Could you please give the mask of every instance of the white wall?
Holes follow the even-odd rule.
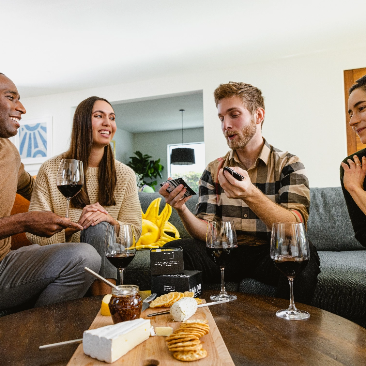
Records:
[[[114,140],[116,144],[116,159],[126,164],[129,160],[129,157],[133,155],[134,150],[133,141],[133,134],[127,131],[118,128],[115,134],[114,139]]]
[[[54,123],[53,134],[58,137],[53,139],[54,155],[66,150],[70,132],[72,117],[72,107],[91,95],[98,95],[114,102],[139,98],[198,90],[203,90],[204,112],[204,135],[206,150],[206,163],[227,152],[227,146],[222,136],[216,108],[213,101],[213,91],[220,84],[231,80],[248,82],[262,89],[266,103],[266,117],[262,133],[272,145],[298,155],[306,165],[311,187],[339,186],[339,163],[346,155],[346,140],[344,102],[343,69],[366,67],[366,46],[352,49],[341,49],[336,52],[321,52],[314,54],[276,60],[260,64],[244,65],[234,69],[206,71],[199,70],[194,74],[184,74],[173,77],[142,81],[142,82],[90,89],[77,92],[32,98],[26,98],[22,100],[28,111],[29,119],[52,114]]]
[[[160,162],[164,167],[162,174],[163,179],[157,178],[157,182],[156,191],[160,188],[159,184],[167,180],[167,144],[178,144],[182,142],[182,137],[181,130],[169,130],[171,131],[156,132],[142,133],[134,134],[134,151],[138,150],[145,154],[151,155],[154,160],[161,159]],[[202,142],[204,138],[204,133],[203,128],[196,128],[192,129],[184,129],[184,143],[193,142]]]

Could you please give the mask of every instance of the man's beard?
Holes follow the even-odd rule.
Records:
[[[251,123],[247,126],[242,129],[241,131],[236,133],[236,137],[237,136],[235,140],[229,140],[227,137],[231,135],[226,132],[225,133],[225,137],[226,137],[228,146],[233,150],[235,150],[243,148],[248,144],[255,134],[256,132],[256,124],[254,120],[255,119],[251,119]]]

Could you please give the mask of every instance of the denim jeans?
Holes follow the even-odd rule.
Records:
[[[65,243],[41,246],[37,244],[26,246],[14,251],[10,251],[0,263],[0,310],[6,309],[30,303],[36,307],[48,305],[54,303],[71,300],[83,297],[95,278],[84,270],[84,267],[88,267],[97,272],[99,271],[101,259],[100,256],[93,247],[88,244],[82,243]]]
[[[114,231],[114,226],[106,222],[101,222],[95,226],[91,226],[81,232],[80,239],[81,242],[87,243],[94,247],[99,254],[101,258],[101,265],[99,273],[102,277],[112,279],[117,279],[117,270],[108,260],[105,255],[105,252],[108,241],[112,239],[111,235],[113,235]]]

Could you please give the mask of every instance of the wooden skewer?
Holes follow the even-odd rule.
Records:
[[[84,267],[84,269],[108,285],[116,289],[117,290],[118,290],[118,286],[115,285],[98,274],[92,270],[87,267]]]
[[[65,345],[76,343],[80,343],[84,340],[82,339],[77,339],[73,340],[61,342],[39,346],[40,351],[41,350],[54,347]]]

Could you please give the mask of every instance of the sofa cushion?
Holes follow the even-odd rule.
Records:
[[[351,223],[341,187],[333,187],[329,188],[311,188],[310,211],[308,223],[308,236],[312,243],[316,246],[317,250],[337,251],[365,249],[354,237],[354,231]]]
[[[357,250],[340,252],[322,251],[318,252],[320,258],[321,268],[321,272],[318,277],[318,282],[313,299],[312,305],[339,315],[352,320],[359,324],[366,319],[366,250]]]

